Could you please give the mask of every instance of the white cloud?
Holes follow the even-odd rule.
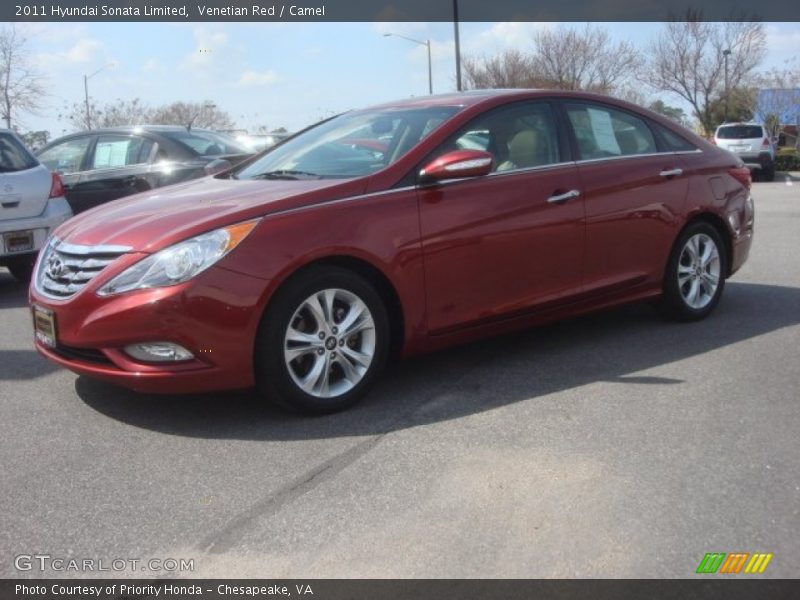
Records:
[[[51,65],[78,64],[87,63],[91,61],[102,63],[108,61],[103,51],[103,44],[97,40],[90,38],[82,38],[69,47],[61,51],[41,53],[35,56],[35,61],[41,65]]]
[[[156,58],[150,58],[144,62],[141,68],[143,72],[150,74],[158,74],[166,72],[166,68],[162,61]]]
[[[242,86],[260,86],[275,84],[279,79],[278,75],[273,70],[269,70],[261,72],[250,70],[243,72],[238,81],[238,84]]]
[[[498,22],[479,34],[468,38],[462,43],[462,51],[466,53],[491,53],[501,50],[510,49],[527,50],[531,47],[534,34],[539,30],[550,28],[553,24],[534,22]]]

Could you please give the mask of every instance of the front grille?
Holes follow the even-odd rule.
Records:
[[[65,243],[53,238],[42,251],[36,278],[36,287],[38,292],[55,299],[67,299],[77,293],[99,273],[120,256],[131,250],[131,247],[104,245],[89,246]]]

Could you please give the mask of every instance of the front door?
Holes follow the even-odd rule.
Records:
[[[433,334],[521,313],[580,292],[584,242],[584,206],[576,166],[566,159],[566,150],[560,140],[553,106],[547,102],[523,102],[492,110],[473,121],[447,142],[433,156],[455,149],[479,149],[491,152],[495,157],[493,174],[483,177],[446,182],[418,189],[427,292],[428,327]]]

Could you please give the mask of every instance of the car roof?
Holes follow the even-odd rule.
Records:
[[[478,105],[502,97],[510,98],[517,97],[521,99],[527,98],[548,97],[558,96],[558,97],[600,101],[620,104],[624,104],[623,100],[600,94],[581,91],[570,91],[551,89],[534,89],[517,88],[513,89],[488,89],[472,90],[454,93],[439,94],[414,97],[372,106],[368,109],[393,109],[435,107],[440,106],[465,107]]]
[[[201,128],[192,128],[189,131],[185,126],[173,125],[131,125],[129,126],[106,127],[76,132],[72,135],[86,133],[137,133],[142,131],[155,133],[168,132],[188,132],[195,131],[207,133],[215,133],[219,135],[224,135],[212,130]]]
[[[763,127],[763,123],[753,122],[727,122],[719,125],[718,128],[734,126],[756,126]]]

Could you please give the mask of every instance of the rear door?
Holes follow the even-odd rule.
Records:
[[[81,210],[86,210],[112,200],[148,189],[153,186],[148,178],[152,176],[149,167],[154,157],[155,142],[143,136],[119,134],[99,134],[89,156],[87,169],[80,183],[82,196]]]
[[[553,105],[545,100],[511,104],[488,112],[474,120],[442,146],[431,158],[451,150],[468,148],[485,150],[494,154],[494,173],[484,177],[457,180],[420,188],[418,193],[425,266],[429,331],[435,333],[525,312],[553,301],[579,293],[584,246],[584,207],[576,168],[569,158]]]
[[[580,177],[585,189],[586,229],[586,258],[583,278],[585,291],[598,293],[660,282],[669,252],[679,225],[688,189],[688,181],[679,155],[665,147],[644,117],[601,103],[568,100],[564,105],[577,153]]]

